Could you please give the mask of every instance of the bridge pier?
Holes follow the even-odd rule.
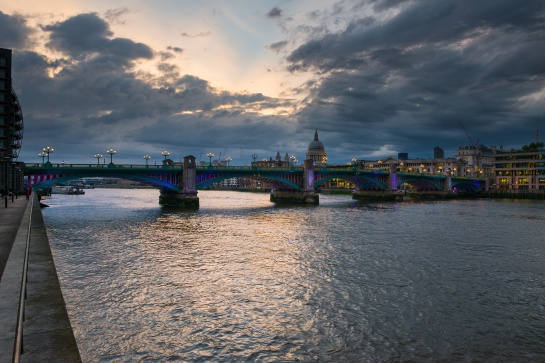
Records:
[[[275,203],[296,204],[304,204],[319,205],[319,197],[317,193],[292,190],[272,190],[270,197],[270,201]]]
[[[180,186],[181,192],[178,192],[170,190],[161,190],[159,198],[159,204],[161,205],[189,209],[199,209],[199,199],[197,195],[196,184],[196,170],[195,157],[191,155],[184,157],[182,179],[181,181],[182,185]]]
[[[303,190],[272,190],[270,197],[270,201],[275,203],[298,204],[304,204],[319,205],[319,195],[314,190],[314,162],[310,159],[304,160]]]
[[[165,206],[182,208],[187,209],[199,209],[199,199],[196,192],[194,193],[182,193],[164,190],[160,190],[159,204]]]

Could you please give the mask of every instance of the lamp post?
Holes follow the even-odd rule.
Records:
[[[291,157],[290,155],[291,164],[292,162],[292,167],[295,167],[295,163],[296,157],[297,156],[293,155]]]
[[[97,159],[97,166],[100,166],[100,159],[104,158],[103,157],[103,155],[99,153],[97,154],[95,154],[94,157],[95,158]]]
[[[4,157],[5,171],[5,177],[4,190],[5,208],[9,207],[8,206],[8,161],[11,159],[8,157]]]
[[[324,164],[324,167],[327,163],[327,159],[328,160],[326,156],[325,155],[322,159],[322,164]]]
[[[39,153],[38,156],[42,158],[42,166],[45,162],[45,157],[48,155],[43,151]]]
[[[164,157],[164,161],[165,163],[167,158],[170,154],[170,152],[166,150],[165,150],[161,152],[161,155]]]
[[[50,146],[46,146],[48,147],[43,148],[43,152],[47,155],[47,164],[50,164],[50,153],[52,153],[54,152],[54,148],[51,148]]]
[[[254,153],[251,157],[252,157],[254,164],[255,162],[258,157],[258,155]]]
[[[208,156],[210,160],[209,163],[209,167],[212,167],[212,157],[214,157],[214,154],[211,152],[210,151],[207,155],[207,158]]]
[[[21,173],[20,175],[21,169],[19,167],[15,167],[15,173],[17,176],[17,182],[15,184],[15,189],[18,191],[20,191],[21,187],[20,181]],[[18,194],[19,193],[15,194],[15,198],[18,199]]]
[[[229,168],[229,164],[232,160],[232,159],[229,155],[226,159],[227,165]]]
[[[144,155],[143,158],[145,159],[146,165],[146,169],[148,166],[148,162],[151,157],[150,155]]]
[[[352,159],[352,165],[355,169],[357,166],[357,160],[354,156]]]
[[[113,167],[114,166],[113,161],[113,155],[117,153],[117,151],[112,148],[110,148],[110,149],[106,151],[109,155],[110,154],[111,161],[109,165],[109,167]]]
[[[11,163],[12,175],[12,180],[11,186],[12,186],[11,190],[12,194],[12,203],[14,202],[15,186],[15,182],[14,184],[15,178],[15,173],[14,175],[15,167],[16,163]]]

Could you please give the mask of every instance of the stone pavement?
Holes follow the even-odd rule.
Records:
[[[12,202],[10,197],[8,200],[8,207],[5,209],[5,200],[2,198],[0,205],[0,281],[2,276],[2,275],[18,230],[27,204],[26,196],[20,196]]]
[[[47,236],[44,222],[37,196],[32,195],[34,206],[31,211],[31,204],[20,198],[17,201],[19,208],[17,214],[15,208],[16,202],[13,203],[13,212],[0,212],[2,219],[1,225],[9,232],[0,234],[0,242],[4,245],[12,245],[0,282],[0,352],[0,363],[11,362],[16,328],[17,315],[23,268],[23,264],[30,217],[32,214],[32,220],[30,238],[27,295],[25,302],[25,320],[23,324],[23,352],[20,362],[81,362],[80,356],[71,326],[57,276]],[[7,240],[13,236],[13,223],[17,226],[16,234],[12,241]],[[24,214],[20,212],[25,204]]]

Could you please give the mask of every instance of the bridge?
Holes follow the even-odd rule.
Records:
[[[286,168],[243,166],[196,166],[194,156],[186,156],[181,164],[145,165],[115,164],[52,164],[48,162],[41,164],[27,164],[25,172],[28,177],[28,186],[37,189],[48,188],[55,184],[66,182],[70,180],[88,177],[103,177],[133,180],[153,186],[161,191],[159,202],[163,205],[173,205],[187,207],[198,207],[197,192],[223,180],[233,178],[244,178],[260,182],[271,187],[271,202],[294,202],[318,204],[318,195],[314,192],[333,179],[343,180],[355,185],[354,199],[364,199],[399,200],[401,196],[400,190],[413,196],[424,196],[447,197],[463,193],[473,193],[485,190],[485,183],[483,179],[457,177],[448,172],[439,174],[413,173],[400,173],[399,165],[391,164],[388,170],[367,169],[351,166],[315,166],[311,160],[305,160],[303,166]]]

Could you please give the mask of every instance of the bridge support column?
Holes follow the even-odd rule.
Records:
[[[196,184],[196,170],[195,157],[191,155],[184,157],[182,177],[182,185],[180,186],[181,192],[162,190],[159,197],[159,204],[166,206],[178,207],[182,208],[195,209],[199,207],[199,199],[197,195]]]
[[[397,164],[390,164],[389,170],[390,168],[390,174],[388,178],[388,184],[390,188],[391,191],[397,191]]]
[[[452,191],[452,172],[451,170],[447,170],[446,172],[445,189],[447,191]]]
[[[319,205],[319,195],[314,192],[314,162],[310,159],[304,160],[303,189],[302,191],[294,190],[272,190],[270,198],[271,202],[277,203],[302,204],[306,204]]]

